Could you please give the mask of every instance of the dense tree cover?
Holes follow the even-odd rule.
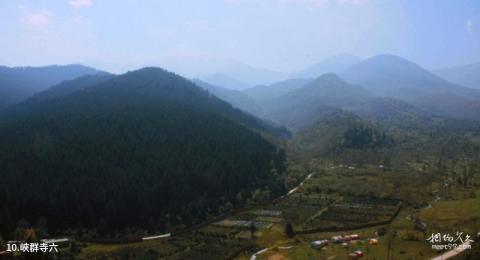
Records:
[[[465,157],[476,158],[480,150],[478,123],[466,121],[443,119],[435,117],[425,117],[407,113],[393,113],[385,117],[375,114],[368,116],[359,116],[348,111],[331,108],[322,108],[317,114],[317,122],[298,132],[290,142],[290,149],[301,158],[308,160],[312,158],[325,159],[339,163],[369,163],[391,165],[407,164],[408,162],[430,158],[457,159]]]
[[[292,149],[294,149],[310,158],[314,157],[319,158],[337,158],[349,152],[356,151],[363,153],[364,155],[369,152],[379,152],[392,145],[393,145],[393,138],[381,130],[352,113],[336,109],[325,109],[318,112],[318,121],[312,125],[298,133],[291,142]]]
[[[50,232],[54,233],[69,228],[93,228],[101,236],[109,236],[114,232],[120,232],[129,227],[135,227],[158,231],[167,229],[175,225],[190,225],[211,215],[235,206],[242,206],[255,190],[268,190],[273,197],[285,191],[281,176],[284,171],[285,154],[250,128],[260,127],[257,121],[239,111],[183,78],[156,68],[147,68],[115,77],[100,84],[61,98],[53,99],[36,106],[28,113],[21,113],[18,117],[6,116],[0,124],[0,162],[2,166],[0,176],[0,217],[3,237],[10,238],[18,221],[25,218],[31,224],[42,218],[47,219]]]

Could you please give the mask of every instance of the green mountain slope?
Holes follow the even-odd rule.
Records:
[[[52,99],[26,114],[16,117],[4,118],[0,125],[0,163],[2,167],[0,187],[0,201],[10,216],[12,228],[21,217],[33,222],[44,216],[57,233],[66,228],[95,228],[99,236],[108,236],[127,227],[151,228],[155,222],[155,231],[182,224],[190,225],[233,206],[241,206],[255,189],[267,189],[273,194],[279,194],[284,191],[280,176],[283,171],[284,156],[277,148],[246,126],[250,119],[224,102],[177,75],[155,68],[146,68],[118,76],[99,84],[60,98]]]
[[[333,108],[323,108],[316,113],[316,121],[296,133],[289,145],[290,149],[302,160],[308,160],[312,158],[324,159],[340,164],[365,164],[404,165],[409,162],[431,158],[440,158],[458,160],[459,158],[476,156],[480,149],[478,123],[461,120],[453,120],[436,117],[419,117],[419,113],[404,113],[409,110],[393,110],[394,114],[384,117],[379,113],[364,113],[360,116],[349,111]],[[388,102],[388,107],[383,104],[379,107],[386,108],[390,107],[392,103]],[[403,123],[402,119],[407,119]]]
[[[337,109],[322,109],[317,113],[315,122],[297,133],[291,141],[291,147],[305,157],[310,158],[326,158],[337,161],[348,160],[351,162],[369,161],[373,158],[377,159],[382,152],[393,146],[393,138],[384,131],[356,115],[350,112],[344,111]],[[358,159],[363,156],[361,160]]]

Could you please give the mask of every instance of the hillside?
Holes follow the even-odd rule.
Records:
[[[1,219],[8,215],[11,222],[6,225],[12,232],[16,222],[23,217],[32,224],[41,217],[46,218],[54,233],[61,233],[66,228],[86,228],[99,236],[104,237],[123,231],[128,227],[138,227],[150,230],[170,230],[180,225],[189,225],[205,219],[209,214],[217,214],[236,206],[242,206],[254,190],[269,190],[273,195],[285,192],[280,177],[283,172],[283,154],[274,146],[245,125],[254,122],[239,111],[185,79],[157,68],[146,68],[118,76],[91,87],[38,104],[35,109],[16,117],[3,118],[0,128],[0,162],[2,169],[0,188],[0,199],[3,207]]]
[[[292,91],[304,86],[312,80],[310,79],[290,79],[288,80],[282,81],[269,85],[260,85],[250,88],[243,90],[243,94],[244,93],[253,99],[260,103],[277,98]]]
[[[472,88],[476,89],[480,89],[480,62],[471,64],[434,70],[433,73],[453,83]]]
[[[81,76],[95,74],[101,72],[94,69],[80,65],[68,65],[62,66],[54,65],[56,66],[34,67],[10,67],[0,66],[0,109],[4,108],[9,105],[20,102],[37,92],[44,90],[65,80],[70,80]]]
[[[356,115],[350,112],[334,109],[323,109],[317,113],[315,122],[297,133],[295,137],[291,140],[291,147],[305,157],[310,158],[320,158],[327,159],[339,162],[364,162],[381,161],[384,159],[382,153],[393,145],[393,138],[384,131]]]
[[[458,160],[459,158],[476,156],[480,147],[478,125],[467,121],[451,120],[435,117],[419,117],[418,113],[405,113],[406,110],[394,110],[394,114],[384,117],[379,113],[362,113],[334,108],[323,108],[317,111],[315,122],[298,131],[289,143],[289,147],[292,153],[299,158],[307,161],[313,158],[331,161],[341,164],[379,164],[405,166],[410,162],[417,160],[425,160],[431,157]],[[390,107],[392,103],[388,101],[388,105],[383,104],[379,107],[386,108]],[[407,119],[404,123],[401,119]]]
[[[287,93],[275,99],[270,100],[264,104],[265,110],[265,117],[285,125],[290,128],[298,130],[315,121],[316,114],[321,107],[343,107],[364,99],[371,96],[366,90],[359,86],[349,84],[344,81],[334,74],[325,74],[307,84],[302,87]]]
[[[104,82],[114,77],[114,75],[107,73],[98,73],[98,74],[82,76],[71,80],[66,80],[43,91],[41,91],[33,95],[29,100],[32,102],[43,102],[68,95],[96,85]]]
[[[201,87],[223,100],[229,103],[233,106],[242,110],[248,112],[252,114],[259,114],[261,109],[257,103],[250,97],[245,94],[241,91],[226,88],[210,84],[205,82],[201,80],[196,79],[192,81],[200,87]]]
[[[374,95],[382,97],[388,97],[404,101],[438,115],[458,118],[479,120],[480,118],[477,112],[480,108],[480,91],[453,84],[435,75],[415,64],[402,58],[392,55],[378,55],[353,65],[348,69],[340,73],[340,77],[353,84],[358,84],[364,87]]]

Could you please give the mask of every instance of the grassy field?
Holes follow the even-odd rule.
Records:
[[[473,235],[480,231],[480,197],[476,198],[447,201],[439,201],[433,204],[431,208],[423,210],[420,214],[420,218],[431,226],[429,229],[433,232],[447,231],[452,232],[461,231]]]
[[[323,232],[306,235],[298,235],[292,239],[265,234],[268,238],[263,238],[260,247],[270,249],[257,257],[260,259],[346,259],[347,254],[359,249],[366,255],[361,259],[429,259],[442,253],[432,249],[426,238],[435,230],[445,232],[455,229],[475,235],[480,229],[479,217],[480,211],[480,200],[476,198],[470,198],[466,194],[479,193],[479,188],[465,188],[452,184],[449,190],[449,201],[437,200],[435,191],[444,184],[435,176],[431,176],[429,172],[401,171],[385,171],[371,167],[356,169],[349,169],[345,167],[324,172],[320,175],[316,175],[297,192],[308,196],[322,191],[344,197],[356,192],[363,194],[374,194],[380,197],[395,197],[404,201],[404,206],[400,213],[390,224],[348,231],[330,232]],[[345,246],[338,244],[331,244],[319,250],[310,248],[310,242],[314,240],[328,239],[335,235],[343,235],[353,233],[359,234],[361,239],[354,243],[350,243]],[[365,238],[377,237],[379,241],[378,245],[369,245]],[[427,230],[420,230],[416,224],[419,219],[427,225]],[[466,259],[474,259],[466,252],[456,257],[457,260]],[[383,227],[387,230],[386,234],[382,236],[377,236],[376,231]],[[353,191],[350,187],[358,187],[360,184],[361,188]],[[249,259],[246,254],[237,259]]]
[[[268,252],[258,255],[258,259],[345,259],[349,253],[358,250],[364,251],[365,256],[361,259],[428,259],[441,253],[432,249],[426,238],[433,232],[445,232],[462,231],[475,235],[480,229],[480,187],[463,187],[451,181],[449,188],[439,191],[444,184],[440,178],[429,172],[399,169],[389,170],[374,166],[366,167],[341,167],[325,170],[321,168],[315,169],[313,177],[309,180],[294,193],[277,202],[261,205],[251,210],[232,214],[223,221],[210,224],[200,229],[163,241],[150,241],[125,245],[110,245],[88,244],[83,248],[77,258],[89,258],[103,256],[153,259],[157,258],[178,259],[223,259],[231,256],[238,251],[237,259],[250,259],[251,255],[261,249],[268,248]],[[340,244],[331,244],[319,250],[310,248],[310,241],[330,238],[335,235],[346,235],[356,233],[361,239],[344,245]],[[325,224],[325,219],[336,225],[342,226],[342,230],[329,232],[314,232],[310,234],[298,234],[292,238],[288,238],[285,233],[285,224],[290,221],[296,231],[319,227]],[[387,224],[355,229],[358,224],[373,223],[377,220],[390,220],[393,216],[393,220]],[[260,216],[257,212],[270,212],[282,212],[274,216]],[[368,245],[368,238],[378,238],[378,245]],[[250,220],[256,227],[253,236],[248,224]],[[393,215],[397,207],[397,203],[402,206],[398,215]],[[467,259],[467,253],[455,258],[459,260]],[[417,223],[424,223],[426,228],[419,228]],[[383,229],[386,233],[378,235],[378,231]],[[447,200],[438,195],[448,195]]]

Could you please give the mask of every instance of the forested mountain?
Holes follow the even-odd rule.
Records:
[[[480,62],[471,64],[434,70],[433,73],[453,83],[472,88],[480,89]]]
[[[264,103],[265,113],[265,117],[285,125],[293,129],[300,129],[314,122],[319,109],[323,107],[343,107],[370,97],[370,95],[366,90],[359,86],[349,84],[344,81],[334,74],[325,74],[310,82],[304,86],[279,97]]]
[[[409,162],[433,157],[437,158],[452,159],[475,156],[480,150],[478,124],[465,121],[455,121],[434,117],[418,117],[417,111],[411,114],[402,112],[403,116],[398,114],[385,117],[376,116],[380,113],[368,113],[360,116],[350,111],[334,108],[324,107],[316,112],[316,121],[297,132],[288,144],[293,154],[302,160],[309,160],[313,158],[321,158],[341,164],[383,164],[387,167],[391,165],[404,165]],[[403,124],[401,119],[410,117],[414,115]]]
[[[379,55],[358,63],[346,70],[340,73],[340,77],[353,84],[357,84],[361,85],[376,96],[389,97],[408,102],[419,107],[438,115],[460,118],[473,119],[480,119],[478,112],[480,109],[480,91],[453,84],[431,73],[417,65],[402,58],[392,55]]]
[[[317,121],[297,133],[291,142],[291,147],[299,153],[308,158],[327,158],[331,160],[357,162],[361,161],[366,162],[378,159],[384,151],[393,145],[393,138],[372,124],[352,113],[338,109],[326,108],[318,111],[316,117]]]
[[[242,117],[245,117],[249,121],[246,125],[253,129],[258,129],[275,136],[283,138],[285,137],[289,137],[290,133],[285,127],[257,117],[255,115],[262,115],[262,107],[254,100],[240,91],[227,89],[222,87],[215,86],[204,82],[200,80],[192,80],[196,85],[206,90],[210,93],[227,102],[235,107],[247,113],[241,113]],[[240,122],[246,120],[239,120]]]
[[[15,117],[2,118],[0,125],[0,163],[2,167],[0,187],[1,218],[3,238],[11,238],[12,230],[19,219],[24,218],[32,223],[43,217],[47,219],[51,230],[55,232],[68,228],[77,229],[81,227],[95,232],[100,236],[109,236],[128,227],[138,227],[159,231],[163,231],[177,225],[191,225],[209,216],[244,204],[254,190],[267,190],[273,195],[284,192],[282,177],[284,170],[284,153],[267,141],[256,131],[251,130],[258,122],[189,81],[174,74],[155,68],[146,68],[120,75],[68,95],[50,99],[46,102],[38,102],[34,109]],[[35,98],[24,103],[34,102]]]
[[[0,121],[7,121],[12,119],[30,116],[32,112],[37,110],[42,111],[45,104],[52,100],[70,95],[71,94],[89,88],[106,81],[114,77],[114,75],[106,73],[100,73],[93,75],[87,75],[72,80],[64,81],[45,90],[37,93],[23,102],[10,106],[2,111],[0,111]]]
[[[78,91],[88,88],[106,81],[114,77],[114,75],[107,73],[96,73],[98,74],[82,76],[78,78],[71,80],[62,81],[62,82],[36,94],[33,95],[30,99],[30,101],[35,101],[37,102],[46,101],[71,94]]]
[[[398,128],[408,130],[408,131],[429,128],[437,124],[444,123],[445,119],[437,117],[426,111],[402,101],[396,100],[391,98],[379,97],[371,97],[358,102],[351,103],[341,108],[352,112],[361,117],[372,121],[379,122],[387,127]]]
[[[70,80],[81,76],[100,73],[97,70],[80,65],[68,65],[62,66],[54,65],[56,66],[34,67],[10,67],[0,66],[0,109],[12,104],[17,103],[38,92],[46,89],[65,80]]]
[[[260,85],[250,88],[243,90],[243,92],[250,97],[255,100],[260,104],[266,101],[274,99],[279,97],[290,92],[299,88],[305,85],[313,79],[290,79],[288,80],[282,81],[269,85]]]
[[[338,73],[361,61],[358,57],[352,55],[346,54],[341,54],[326,59],[303,70],[299,71],[295,73],[290,77],[295,78],[316,78],[324,74],[329,73]]]
[[[321,157],[343,163],[399,163],[409,161],[427,155],[443,156],[447,158],[458,158],[464,155],[470,156],[478,150],[478,124],[463,120],[455,120],[435,115],[435,113],[413,105],[407,102],[387,97],[377,97],[361,86],[349,84],[334,74],[326,74],[310,82],[276,98],[263,101],[264,116],[269,119],[285,125],[296,132],[290,145],[296,155],[301,154],[303,158]]]

